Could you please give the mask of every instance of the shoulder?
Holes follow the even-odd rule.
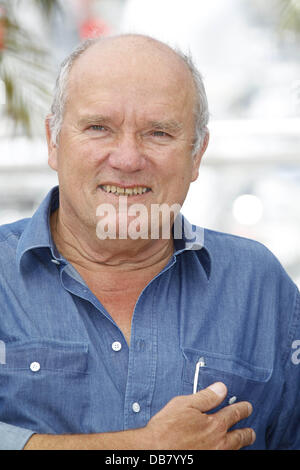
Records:
[[[281,282],[295,286],[278,259],[265,245],[255,240],[231,234],[205,229],[204,234],[204,244],[210,255],[211,259],[212,269],[219,270],[217,269],[225,270],[228,275],[232,275],[235,279],[248,280],[264,281],[265,285],[276,284]]]
[[[222,259],[234,260],[242,262],[249,261],[253,262],[258,261],[268,262],[277,264],[279,262],[273,253],[262,243],[252,239],[227,233],[220,232],[208,229],[205,229],[204,234],[204,244],[214,257],[215,254]]]
[[[291,334],[293,328],[300,325],[300,296],[298,287],[290,277],[275,255],[263,244],[254,240],[238,236],[210,230],[205,230],[205,243],[211,259],[211,273],[212,285],[222,286],[234,296],[245,297],[248,303],[255,307],[261,316],[264,311],[266,315],[276,316],[275,312],[279,312],[279,321],[287,324]],[[280,323],[280,327],[285,331],[284,325]]]

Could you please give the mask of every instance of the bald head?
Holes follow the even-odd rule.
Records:
[[[82,52],[80,56],[86,55],[87,51],[97,50],[120,51],[121,55],[127,52],[131,55],[133,55],[137,52],[142,51],[149,54],[153,57],[160,54],[163,58],[169,56],[178,61],[182,61],[182,59],[173,48],[158,40],[149,36],[138,34],[122,34],[124,35],[119,35],[107,37],[100,37],[93,39],[89,39],[82,44]]]
[[[195,117],[195,130],[194,151],[197,152],[205,136],[208,119],[207,100],[201,76],[195,67],[191,59],[180,52],[176,51],[167,45],[151,37],[140,35],[127,34],[111,37],[88,40],[81,44],[63,63],[57,80],[53,103],[51,108],[52,116],[50,122],[53,142],[57,142],[61,128],[64,114],[68,101],[76,97],[81,88],[83,83],[93,83],[97,86],[102,86],[97,80],[98,71],[101,71],[101,77],[106,76],[112,84],[115,77],[119,84],[120,78],[124,77],[123,86],[128,88],[133,83],[140,83],[140,93],[143,94],[143,84],[147,82],[155,87],[155,80],[159,80],[161,84],[174,87],[174,93],[186,92],[186,99],[191,100],[191,110]]]
[[[96,71],[97,68],[107,68],[110,76],[120,76],[125,70],[130,80],[129,72],[131,69],[135,77],[140,70],[141,76],[146,76],[145,70],[151,72],[149,79],[155,75],[159,74],[168,76],[169,79],[178,78],[189,84],[188,86],[193,90],[194,86],[192,75],[184,60],[171,48],[165,44],[155,39],[139,35],[124,35],[101,39],[91,42],[89,46],[74,62],[70,72],[70,81],[74,71],[79,68],[81,73],[85,70],[88,72],[92,70]]]

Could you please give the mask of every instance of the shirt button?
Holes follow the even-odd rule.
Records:
[[[112,348],[114,351],[118,351],[121,350],[122,346],[120,342],[117,341],[112,343]]]
[[[37,362],[32,362],[30,365],[30,367],[31,371],[36,372],[40,370],[40,364]]]
[[[237,399],[237,397],[235,396],[231,396],[233,397],[229,398],[228,403],[231,404],[235,403]]]
[[[140,406],[138,402],[135,402],[134,404],[133,402],[132,409],[135,413],[139,413],[140,411]]]

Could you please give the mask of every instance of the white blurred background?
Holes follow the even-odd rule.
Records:
[[[60,63],[79,41],[87,37],[127,32],[145,33],[191,53],[203,76],[210,107],[210,143],[204,159],[198,180],[192,184],[182,211],[191,222],[212,229],[244,236],[260,241],[273,251],[296,283],[300,286],[300,50],[300,0],[219,0],[212,2],[201,0],[40,0],[0,0],[0,223],[7,223],[32,214],[48,190],[57,183],[56,174],[48,168],[46,143],[44,138],[43,121],[49,108],[55,77]]]

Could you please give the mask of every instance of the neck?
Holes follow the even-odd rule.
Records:
[[[82,270],[90,272],[115,272],[113,273],[146,270],[146,271],[159,272],[167,263],[172,255],[174,250],[173,239],[140,239],[136,240],[128,239],[100,240],[94,235],[88,234],[85,230],[81,231],[73,227],[58,209],[51,215],[50,222],[52,236],[58,250],[66,259],[74,265]]]

